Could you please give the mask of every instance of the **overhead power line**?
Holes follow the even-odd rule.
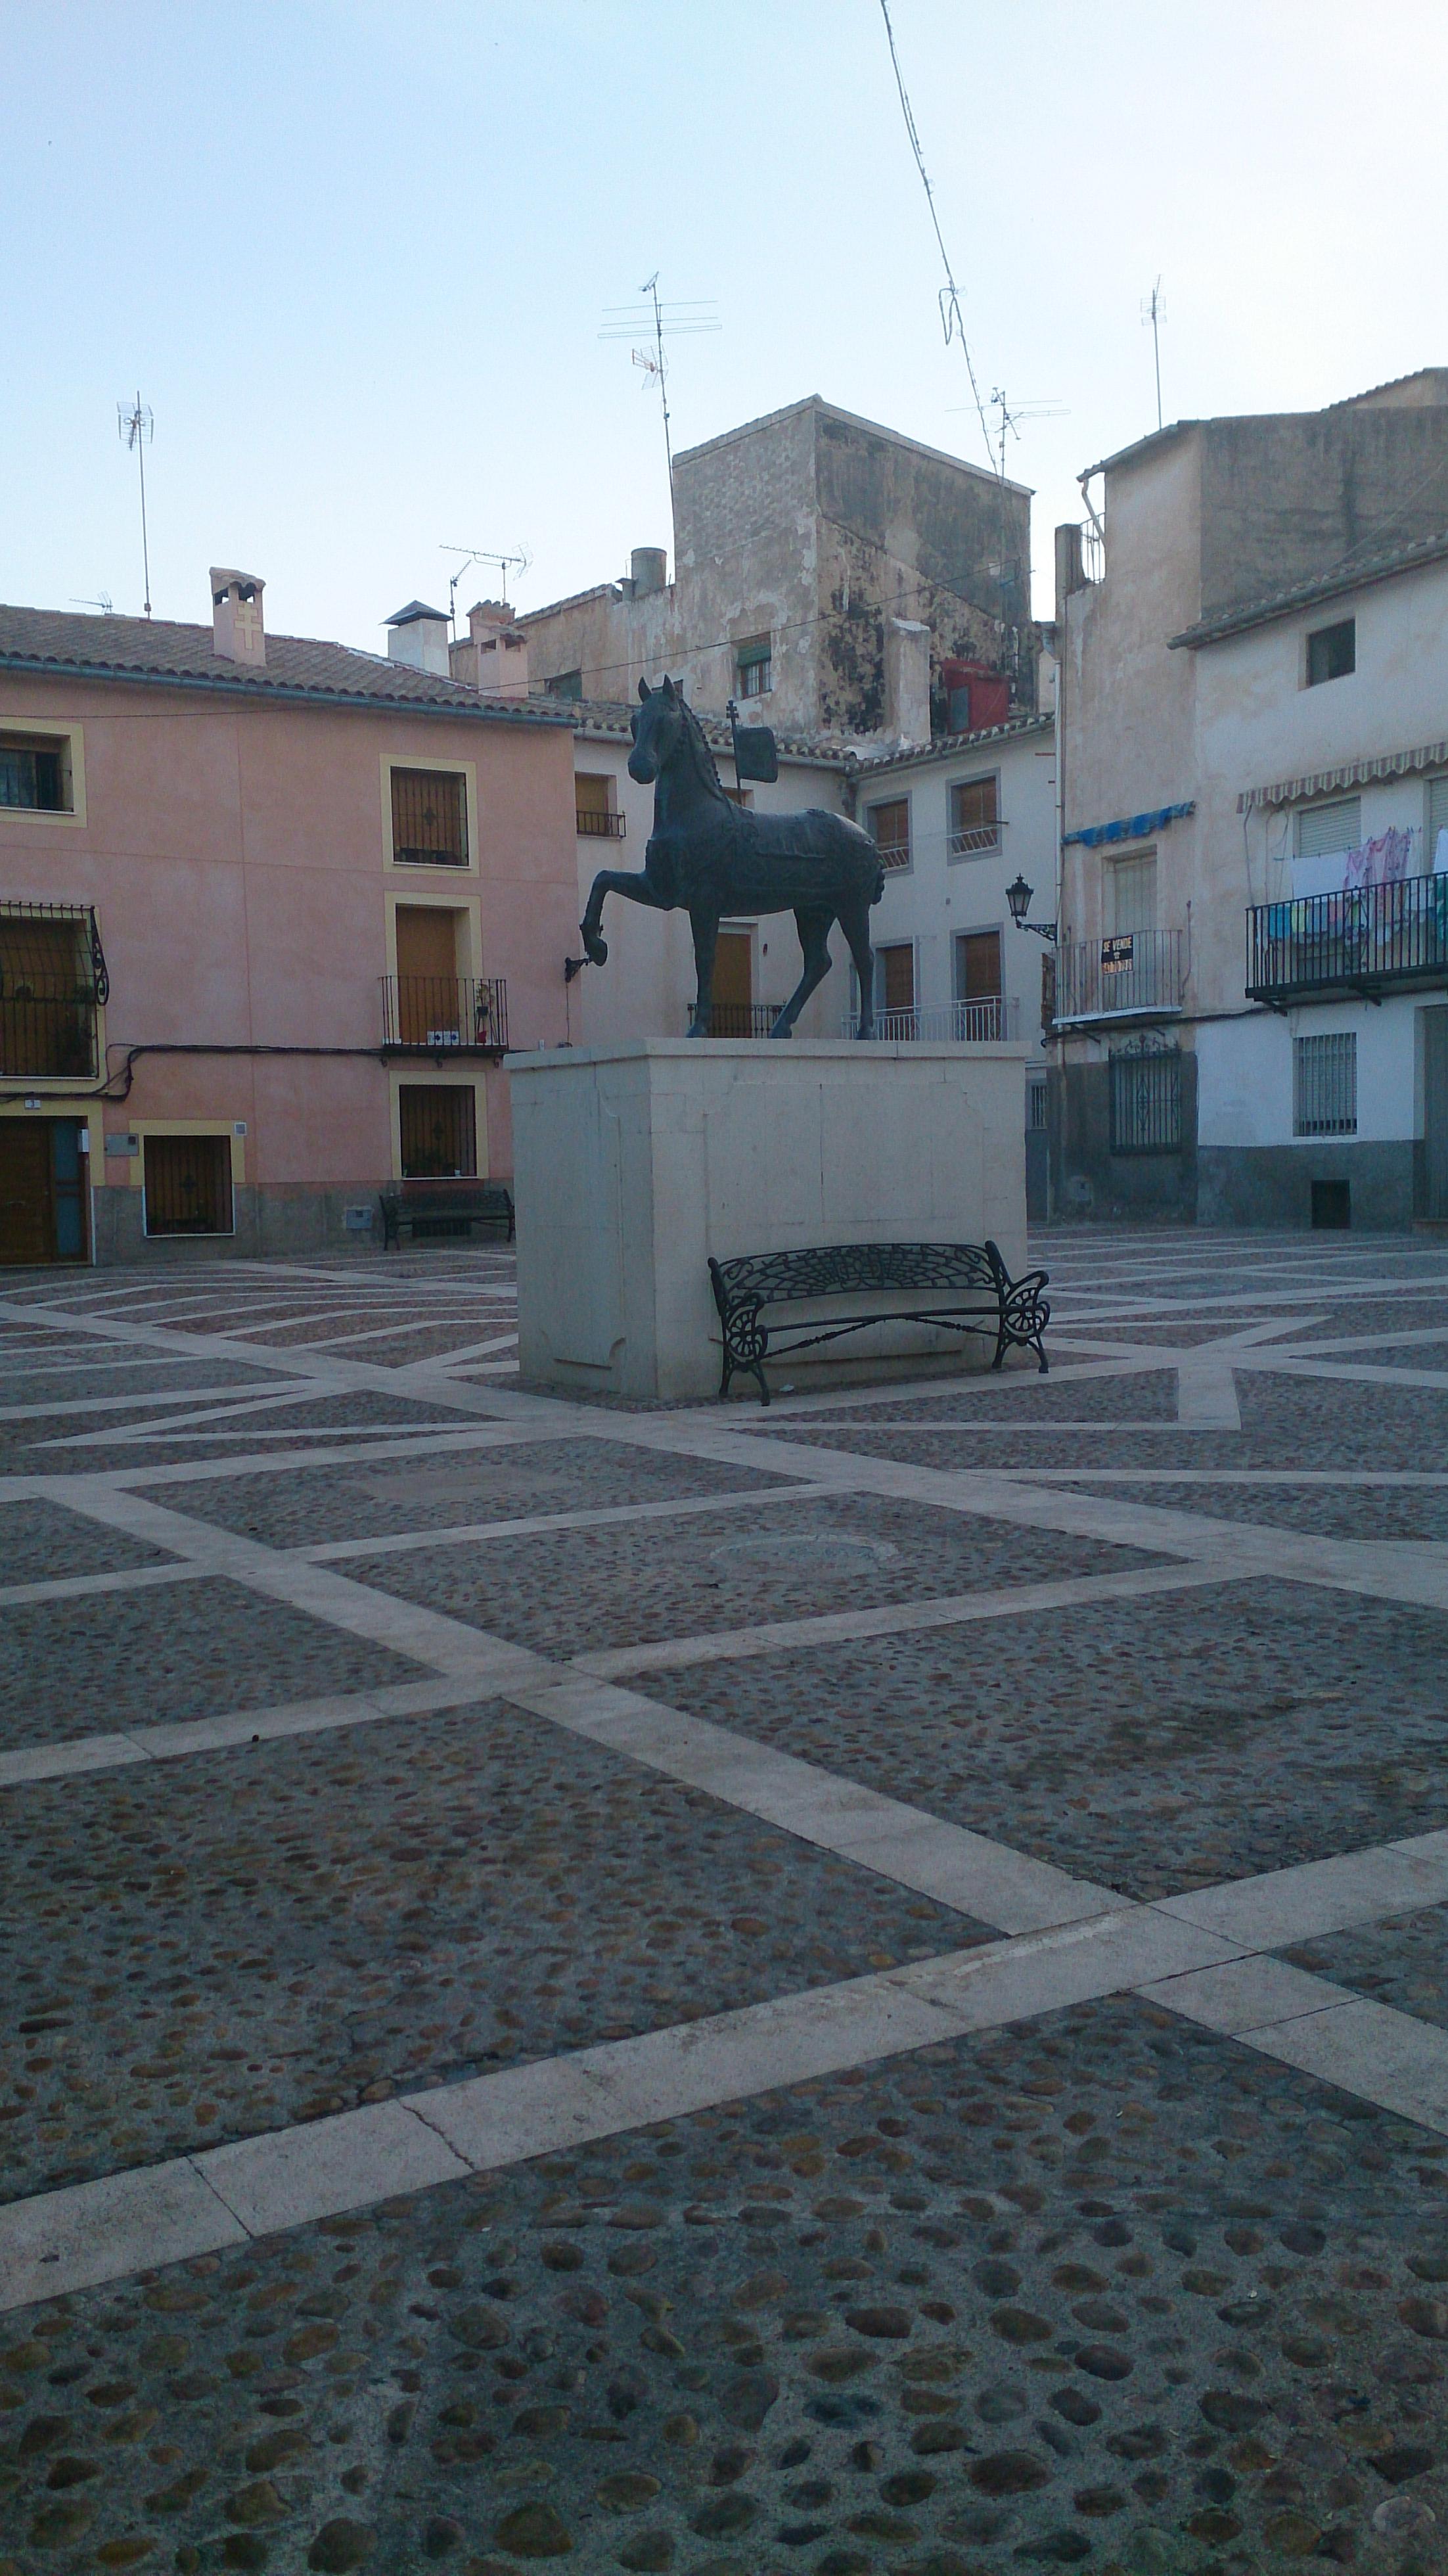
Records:
[[[937,210],[933,191],[899,60],[887,0],[880,0],[892,65],[906,131],[925,195],[946,279],[937,296],[946,345],[955,337],[960,341],[987,457],[994,471],[995,462],[990,429],[967,342],[958,293]]]

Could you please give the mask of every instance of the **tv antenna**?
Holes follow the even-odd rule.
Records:
[[[1020,439],[1020,422],[1036,419],[1066,416],[1065,407],[1052,398],[1014,403],[1009,402],[1003,389],[996,388],[989,397],[989,408],[997,414],[998,424],[996,441],[999,477],[1004,482],[1006,473],[1006,452],[1008,436]],[[969,408],[965,406],[950,407],[957,410]]]
[[[461,556],[461,560],[449,577],[449,625],[455,630],[456,592],[465,574],[474,563],[487,563],[500,569],[502,576],[502,605],[507,605],[507,576],[510,569],[522,576],[531,565],[531,553],[526,547],[507,553],[443,544],[438,550]]]
[[[149,577],[149,566],[144,473],[144,450],[153,438],[154,423],[151,408],[143,404],[138,390],[133,404],[117,403],[118,434],[128,450],[136,454],[139,468],[141,517],[145,592],[144,613],[149,618],[152,612]]]
[[[1141,315],[1143,326],[1151,326],[1153,340],[1156,396],[1159,432],[1164,425],[1161,386],[1159,340],[1159,326],[1164,317],[1164,304],[1162,296],[1162,278],[1158,275],[1148,298],[1142,300]]]
[[[97,610],[106,617],[114,613],[113,601],[110,594],[103,592],[93,598],[79,598],[72,594],[71,604],[86,606]]]
[[[632,365],[643,374],[645,391],[656,385],[661,403],[672,522],[673,504],[671,422],[668,402],[665,340],[681,336],[718,332],[722,327],[712,298],[701,301],[664,301],[659,298],[657,269],[638,291],[647,301],[641,310],[637,305],[605,308],[605,320],[599,338],[632,341]],[[653,347],[646,346],[651,334]]]

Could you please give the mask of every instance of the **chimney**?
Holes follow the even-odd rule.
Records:
[[[445,613],[414,599],[388,619],[388,658],[410,667],[442,677],[450,676],[448,619]]]
[[[667,587],[667,556],[666,549],[648,546],[632,549],[630,567],[633,597],[637,599],[655,595]]]
[[[885,732],[905,746],[929,743],[931,738],[929,696],[930,672],[930,628],[923,622],[891,616],[885,620],[884,670],[885,686]]]
[[[492,698],[526,698],[529,693],[529,656],[527,635],[514,625],[514,613],[506,602],[478,601],[469,612],[467,639],[454,642],[450,648],[451,676]]]
[[[217,657],[252,667],[264,667],[266,658],[262,604],[263,580],[235,569],[211,567],[210,580],[213,605],[213,650]]]

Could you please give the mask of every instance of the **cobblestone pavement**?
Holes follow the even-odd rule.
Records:
[[[939,1378],[726,1409],[565,1405],[517,1384],[511,1262],[502,1249],[99,1275],[8,1273],[0,1301],[0,2576],[219,2570],[667,2570],[690,2576],[994,2576],[1039,2564],[1124,2576],[1262,2576],[1294,2564],[1437,2576],[1448,2566],[1448,1804],[1442,1671],[1448,1604],[1448,1255],[1411,1241],[1100,1234],[1050,1239],[1053,1374]]]

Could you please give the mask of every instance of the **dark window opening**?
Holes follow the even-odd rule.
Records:
[[[476,1177],[477,1169],[475,1093],[470,1087],[403,1085],[399,1095],[401,1159],[404,1180]]]
[[[391,776],[393,859],[405,864],[467,866],[468,860],[465,778],[460,774],[394,767]]]
[[[1313,1229],[1351,1230],[1350,1183],[1344,1179],[1331,1180],[1314,1180],[1311,1184],[1311,1224]]]
[[[200,1135],[147,1135],[144,1140],[145,1231],[148,1236],[224,1235],[233,1232],[231,1152],[230,1139],[224,1134]]]
[[[581,701],[583,694],[582,667],[564,672],[546,680],[544,684],[546,694],[553,697]]]
[[[867,824],[878,850],[882,867],[887,870],[908,868],[911,862],[910,833],[910,807],[908,797],[875,805],[867,809]]]
[[[948,857],[955,859],[994,853],[1000,848],[999,785],[997,775],[957,783],[951,790],[951,829],[948,847]]]
[[[1307,685],[1311,686],[1352,674],[1355,669],[1355,619],[1348,619],[1307,635]]]
[[[1110,1058],[1110,1149],[1113,1155],[1137,1155],[1179,1152],[1182,1144],[1181,1058],[1179,1048],[1152,1048],[1142,1052],[1124,1049]]]
[[[742,643],[736,647],[735,657],[738,693],[742,699],[750,699],[769,693],[772,687],[772,642],[768,636]]]
[[[93,1077],[96,1071],[95,1003],[99,997],[88,920],[80,916],[17,910],[0,910],[0,1075],[21,1076]]]
[[[0,737],[0,808],[54,812],[71,810],[66,745],[55,741],[22,736]]]

